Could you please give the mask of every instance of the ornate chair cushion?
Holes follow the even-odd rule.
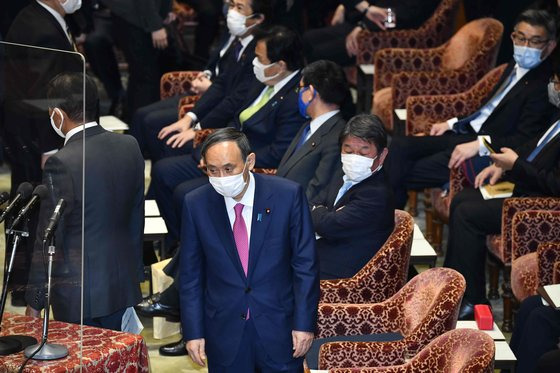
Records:
[[[541,285],[546,285],[560,283],[560,278],[555,278],[555,266],[560,265],[560,242],[549,242],[540,244],[537,250],[538,260],[538,275]]]
[[[414,228],[414,220],[407,212],[395,209],[395,228],[385,243],[371,260],[356,274],[351,279],[321,280],[321,292],[320,303],[374,303],[383,301],[393,295],[404,285],[406,281]]]
[[[191,85],[191,81],[194,80],[199,73],[199,71],[176,71],[163,74],[160,80],[160,98],[163,99],[178,95],[186,94],[190,89]]]
[[[355,368],[342,368],[330,369],[329,373],[402,373],[419,372],[442,373],[493,373],[495,347],[493,339],[482,331],[467,329],[454,329],[436,338],[431,342],[407,363],[400,365],[387,367]]]
[[[465,281],[462,275],[450,268],[432,268],[416,276],[392,297],[383,302],[374,304],[357,304],[325,303],[319,305],[319,313],[317,329],[317,339],[343,335],[360,335],[382,333],[398,333],[405,337],[401,340],[390,342],[334,342],[323,344],[319,358],[319,368],[386,366],[404,363],[404,355],[406,351],[416,352],[436,337],[455,327],[458,311],[465,288]],[[368,354],[361,354],[367,350]]]

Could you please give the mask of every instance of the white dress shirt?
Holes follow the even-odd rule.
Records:
[[[74,128],[67,132],[65,137],[64,146],[68,142],[71,137],[85,129],[93,127],[98,125],[98,123],[94,121],[92,121],[79,126]]]
[[[255,187],[255,181],[252,172],[249,172],[249,184],[245,193],[240,201],[236,201],[236,200],[230,197],[224,197],[224,199],[228,216],[232,230],[233,232],[233,228],[236,216],[234,208],[236,204],[240,203],[244,205],[242,212],[242,214],[247,230],[248,243],[248,247],[250,247],[250,243],[252,220],[252,216],[254,203]]]

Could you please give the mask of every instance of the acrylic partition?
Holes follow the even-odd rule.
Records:
[[[79,53],[4,42],[0,42],[0,124],[1,156],[0,181],[1,220],[0,259],[4,262],[1,312],[0,371],[17,371],[24,363],[26,371],[79,371],[87,359],[83,341],[85,334],[84,320],[92,301],[87,296],[89,289],[83,286],[87,262],[85,258],[84,233],[85,190],[86,140],[81,131],[83,123],[89,121],[97,110],[98,105],[93,93],[86,91],[85,60]]]

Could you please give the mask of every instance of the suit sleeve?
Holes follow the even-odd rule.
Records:
[[[135,242],[132,244],[138,249],[137,256],[137,274],[139,282],[143,282],[144,278],[143,249],[144,221],[144,188],[145,190],[144,181],[145,181],[144,168],[145,163],[136,140],[131,138],[132,145],[129,153],[136,153],[136,176],[137,180],[135,184],[136,190],[131,192],[135,192],[134,209],[130,220],[131,228],[130,232],[134,232],[134,238]]]
[[[40,311],[44,306],[46,276],[43,253],[42,235],[48,223],[49,218],[53,211],[59,199],[63,198],[66,203],[65,211],[58,225],[55,235],[57,249],[55,259],[66,258],[70,258],[69,252],[70,248],[64,247],[65,227],[66,216],[74,209],[74,202],[73,181],[69,172],[63,164],[56,156],[52,156],[47,161],[43,173],[43,184],[48,188],[48,195],[45,199],[41,201],[38,224],[29,275],[28,286],[26,293],[26,301],[33,308]]]
[[[203,297],[204,267],[204,256],[194,220],[189,209],[189,203],[185,202],[183,205],[181,233],[181,237],[189,237],[189,240],[181,240],[180,253],[180,268],[179,272],[180,284],[179,288],[180,292],[180,304],[183,339],[186,341],[205,337],[204,324],[204,301]]]
[[[527,97],[526,101],[519,111],[519,117],[515,118],[518,122],[515,130],[510,131],[506,136],[491,136],[493,149],[499,150],[502,147],[516,148],[537,136],[543,131],[548,124],[548,120],[554,111],[554,107],[548,102],[548,95],[546,85],[542,82],[538,88],[533,92],[526,95]],[[509,123],[504,124],[509,126]]]
[[[156,1],[152,0],[135,0],[134,8],[138,14],[144,29],[147,32],[152,32],[163,28],[163,19],[160,14],[165,12],[165,10],[170,11],[171,7],[167,5],[168,0],[163,0],[160,4],[161,6],[159,10],[157,7]]]
[[[293,277],[294,299],[295,299],[294,320],[293,330],[301,331],[314,332],[317,318],[317,312],[319,297],[319,274],[317,254],[315,248],[315,238],[313,232],[313,228],[306,199],[302,188],[299,186],[293,202],[291,213],[290,232],[291,238],[292,256],[291,260]]]
[[[366,225],[371,226],[384,226],[384,216],[381,212],[386,211],[386,207],[389,197],[386,192],[380,187],[374,188],[363,188],[363,190],[357,191],[353,194],[351,199],[344,205],[336,209],[334,208],[320,207],[311,211],[315,232],[322,237],[328,239],[342,239],[346,238],[351,239],[355,233],[357,229]]]
[[[275,110],[276,115],[274,116],[271,132],[274,132],[274,139],[265,146],[253,149],[256,156],[256,161],[259,167],[270,168],[277,168],[288,147],[305,120],[299,113],[297,109],[297,105],[293,105],[293,100],[284,100],[279,108]]]
[[[522,190],[534,194],[557,197],[560,196],[560,165],[558,160],[555,167],[548,170],[542,169],[538,169],[531,163],[520,157],[516,161],[510,173],[511,180]]]

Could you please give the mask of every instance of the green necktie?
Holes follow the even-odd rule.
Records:
[[[274,86],[268,86],[259,101],[242,111],[239,116],[240,123],[242,124],[250,118],[268,102],[274,91]]]

